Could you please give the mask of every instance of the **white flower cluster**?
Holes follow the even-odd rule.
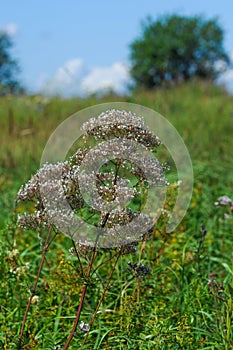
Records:
[[[93,135],[97,139],[101,139],[103,140],[115,137],[119,137],[124,138],[131,139],[143,144],[147,147],[155,148],[159,146],[161,142],[157,136],[153,134],[150,130],[144,123],[143,117],[139,117],[135,114],[129,111],[119,110],[112,109],[101,114],[96,118],[92,118],[87,122],[83,124],[82,129],[87,135]]]
[[[9,272],[10,270],[10,274],[11,273],[17,276],[18,277],[22,276],[20,275],[25,275],[30,267],[30,263],[28,262],[26,262],[25,265],[19,266],[21,267],[14,268],[10,268]]]
[[[85,333],[89,332],[90,328],[88,324],[83,322],[82,320],[79,326],[80,331],[84,333]]]
[[[217,201],[215,202],[215,206],[219,207],[220,206],[226,206],[231,205],[233,204],[233,200],[227,196],[225,195],[220,197],[219,197]]]
[[[143,125],[144,127],[144,121],[142,117],[139,117],[132,113],[123,110],[123,111],[113,109],[102,113],[97,117],[99,118],[90,118],[87,122],[83,124],[81,130],[85,132],[89,132],[97,127],[102,126],[106,128],[106,127],[110,127],[114,124],[115,125],[117,124],[122,126],[124,129],[128,125],[132,126],[133,124],[135,127],[142,128]]]
[[[77,241],[77,250],[83,250],[83,246],[92,245],[89,233],[91,227],[96,228],[96,234],[100,239],[94,244],[106,247],[120,247],[122,252],[135,251],[135,243],[153,228],[153,215],[141,212],[139,207],[133,210],[129,205],[135,197],[143,203],[142,197],[153,187],[165,187],[167,182],[164,176],[165,167],[154,157],[152,152],[160,143],[159,139],[144,124],[143,118],[138,117],[130,112],[112,110],[102,114],[97,118],[93,118],[83,125],[85,146],[77,150],[73,156],[67,161],[54,164],[44,164],[38,172],[31,178],[27,184],[21,187],[18,193],[18,201],[34,201],[34,210],[19,216],[18,223],[23,228],[29,227],[34,229],[52,224],[60,231],[70,236]],[[97,141],[97,146],[88,146],[88,137],[94,137]],[[93,216],[93,224],[87,230],[83,230],[86,221],[90,222]]]
[[[29,200],[34,202],[34,209],[33,213],[26,213],[18,216],[18,225],[24,228],[30,227],[30,228],[35,229],[36,227],[47,226],[54,223],[55,224],[59,223],[63,227],[69,227],[75,216],[68,201],[69,197],[72,204],[76,200],[76,205],[80,205],[79,198],[77,198],[78,193],[73,194],[72,185],[76,170],[77,170],[75,166],[72,170],[70,165],[66,162],[59,162],[55,164],[44,164],[42,168],[31,178],[27,184],[21,187],[18,193],[18,201],[24,201]]]
[[[231,209],[229,211],[224,213],[224,219],[230,219],[231,217],[232,212],[233,214],[233,200],[229,197],[225,195],[224,195],[220,197],[219,197],[217,201],[214,203],[216,207],[220,207],[222,206],[226,208],[227,210],[227,207]]]

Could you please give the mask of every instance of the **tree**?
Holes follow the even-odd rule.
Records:
[[[205,79],[214,80],[229,64],[229,58],[223,47],[223,31],[219,25],[217,19],[205,20],[201,17],[186,17],[174,15],[160,17],[155,23],[150,18],[144,23],[142,36],[130,44],[131,52],[131,74],[137,85],[144,88],[153,88],[158,87],[164,84],[175,83],[181,80],[188,80],[195,76]]]
[[[19,68],[17,62],[11,56],[10,51],[11,47],[12,49],[13,43],[10,36],[6,33],[2,31],[0,31],[0,95],[4,95],[10,93],[18,93],[22,91],[24,91],[23,90],[20,84],[16,78],[16,74],[19,72]]]

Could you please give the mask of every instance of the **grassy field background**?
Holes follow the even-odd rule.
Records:
[[[173,88],[151,92],[136,92],[124,98],[111,95],[101,99],[95,97],[66,99],[31,96],[16,97],[10,96],[0,98],[0,229],[1,254],[0,261],[1,284],[0,293],[0,349],[16,349],[20,328],[30,289],[35,279],[41,255],[40,241],[37,232],[22,230],[16,227],[16,214],[14,203],[18,189],[39,168],[41,153],[50,134],[64,119],[81,109],[103,102],[122,101],[140,104],[152,108],[167,118],[177,129],[189,150],[194,169],[194,188],[190,207],[183,221],[171,236],[163,236],[161,227],[155,230],[153,237],[140,254],[122,256],[118,263],[108,292],[86,343],[82,348],[87,349],[217,349],[230,350],[233,346],[233,215],[229,208],[216,208],[214,204],[219,197],[225,195],[233,198],[233,99],[222,88],[196,81]],[[77,273],[75,258],[70,255],[71,242],[68,237],[58,235],[49,250],[37,293],[39,299],[31,307],[26,327],[23,349],[62,349],[75,317],[81,289],[80,277]],[[81,319],[88,323],[97,303],[111,266],[103,265],[89,289]],[[136,280],[127,270],[127,261],[137,262],[138,259],[152,269],[150,274]],[[84,335],[78,331],[72,343],[71,349],[79,349]],[[100,252],[97,264],[109,257],[110,252]],[[230,216],[226,220],[225,213]]]

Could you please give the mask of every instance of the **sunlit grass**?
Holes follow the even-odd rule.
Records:
[[[233,98],[219,88],[206,83],[194,82],[174,88],[152,92],[135,92],[132,97],[118,98],[112,95],[100,101],[95,98],[63,100],[59,98],[49,99],[36,96],[28,97],[8,97],[0,99],[1,154],[0,163],[0,239],[1,243],[0,269],[1,277],[0,300],[0,348],[15,350],[26,302],[29,297],[28,289],[35,279],[41,254],[40,242],[35,231],[21,231],[15,224],[14,201],[19,187],[39,168],[40,158],[47,139],[51,133],[66,117],[79,110],[101,102],[124,101],[145,105],[161,113],[177,128],[188,148],[194,165],[195,183],[190,207],[183,221],[172,235],[168,236],[163,233],[163,220],[155,232],[152,240],[135,255],[122,256],[117,266],[111,283],[84,349],[137,349],[141,350],[182,349],[223,349],[228,350],[232,349],[233,327],[232,301],[233,297],[232,215],[229,210],[230,219],[224,219],[225,208],[215,208],[214,203],[218,197],[225,194],[232,198]],[[48,252],[37,293],[38,298],[30,310],[25,335],[25,349],[57,349],[63,345],[72,326],[78,305],[82,282],[76,268],[76,261],[69,251],[72,245],[68,237],[58,235]],[[87,296],[81,320],[88,323],[94,311],[112,265],[102,265],[98,275],[93,276],[91,291]],[[151,273],[137,281],[128,268],[128,261],[139,262],[144,263],[151,268]],[[84,335],[78,331],[70,349],[80,349]],[[110,251],[101,251],[97,260],[99,264],[110,256]],[[203,227],[207,232],[203,236]]]

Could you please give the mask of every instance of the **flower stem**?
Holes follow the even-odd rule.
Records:
[[[49,241],[52,229],[52,225],[50,225],[49,228],[45,243],[43,247],[42,256],[41,260],[37,274],[37,276],[31,292],[30,295],[26,308],[23,319],[21,327],[18,345],[18,350],[22,349],[21,348],[22,341],[23,337],[23,334],[27,318],[32,299],[37,289],[37,286],[39,279],[43,266],[45,260],[45,256],[51,241]]]
[[[117,263],[121,254],[122,253],[119,253],[113,265],[109,275],[108,278],[107,282],[102,293],[97,305],[96,309],[93,315],[89,327],[90,325],[89,330],[86,334],[83,341],[82,346],[84,345],[88,336],[92,326],[95,320],[97,313],[102,302],[105,296],[105,295],[110,283],[112,275],[115,269]]]
[[[80,301],[76,315],[76,316],[71,333],[69,335],[66,343],[63,350],[67,350],[69,346],[76,331],[77,327],[80,317],[84,301],[87,289],[87,283],[85,283],[82,288],[82,292],[81,296]],[[92,252],[91,259],[88,268],[87,275],[87,279],[90,277],[91,269],[93,265],[96,254],[96,248],[94,245]]]
[[[87,288],[87,284],[85,284],[84,286],[83,284],[82,292],[79,305],[78,308],[75,320],[71,333],[70,333],[66,343],[64,347],[64,350],[68,349],[68,347],[69,347],[73,337],[76,331],[76,330],[79,320],[82,309],[83,304]]]
[[[85,283],[82,288],[82,292],[79,305],[78,308],[72,330],[68,337],[67,341],[63,349],[63,350],[67,350],[69,347],[73,337],[76,331],[77,327],[80,317],[84,301],[87,289],[87,283]],[[97,252],[97,248],[99,237],[100,234],[98,234],[96,238],[94,246],[92,250],[92,253],[90,261],[88,267],[87,275],[86,276],[87,280],[90,278],[91,272],[92,267],[96,256],[97,255],[96,250]],[[106,224],[109,217],[109,213],[107,213],[105,217],[101,226],[103,229]]]
[[[71,333],[69,335],[66,343],[63,349],[63,350],[67,350],[69,347],[73,337],[76,331],[77,327],[80,317],[85,297],[87,289],[87,284],[85,283],[82,288],[82,292],[76,316]],[[95,243],[93,248],[90,262],[88,267],[87,276],[87,280],[90,278],[91,272],[92,267],[96,256],[96,252],[99,238],[99,233],[96,238]],[[117,179],[117,175],[121,164],[121,160],[118,160],[117,163],[115,176],[114,181],[114,185],[116,185]],[[104,228],[107,222],[110,215],[110,213],[107,213],[101,225],[101,228]],[[103,298],[110,282],[111,277],[110,277],[107,282],[107,286],[102,295],[100,300],[102,301]],[[96,316],[96,314],[101,303],[98,303],[97,310],[92,319],[93,319],[93,323]],[[115,264],[114,263],[114,268],[111,272],[110,274],[111,276],[115,268]],[[116,261],[117,262],[119,257],[118,256]]]

